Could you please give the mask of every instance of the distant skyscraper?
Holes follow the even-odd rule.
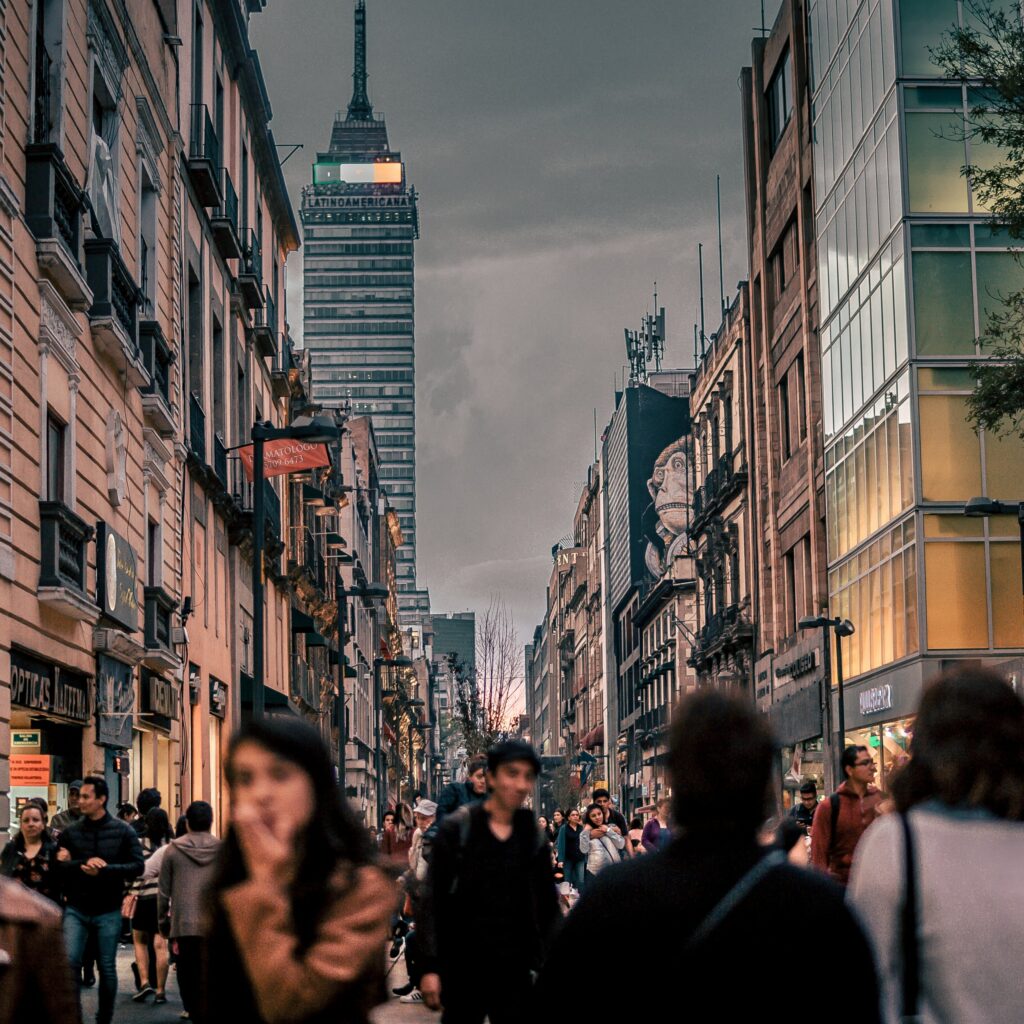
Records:
[[[400,153],[390,150],[384,117],[375,116],[367,94],[365,0],[358,0],[355,11],[354,91],[346,114],[337,113],[327,151],[318,153],[311,185],[304,187],[301,210],[304,260],[304,343],[310,354],[313,401],[330,407],[350,400],[354,414],[371,416],[380,455],[380,479],[398,513],[404,541],[398,552],[398,585],[403,593],[416,589],[414,273],[414,242],[418,235],[417,195],[407,182]]]

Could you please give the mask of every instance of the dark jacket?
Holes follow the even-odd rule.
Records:
[[[217,858],[222,842],[209,832],[193,832],[173,841],[164,856],[159,874],[158,918],[161,922],[170,915],[170,938],[199,936],[203,934],[202,925],[205,893],[215,874]]]
[[[446,816],[450,815],[463,806],[482,802],[486,795],[477,795],[467,780],[466,782],[451,782],[443,788],[438,798],[438,808],[436,816],[436,824],[440,825]]]
[[[0,875],[16,879],[29,888],[55,902],[60,902],[60,877],[58,865],[56,861],[57,842],[46,832],[39,852],[33,861],[26,861],[24,853],[24,839],[20,833],[6,844],[0,857]]]
[[[127,883],[142,874],[144,867],[144,856],[138,835],[129,825],[107,813],[96,822],[84,817],[61,833],[58,840],[58,846],[69,851],[72,860],[62,863],[62,886],[68,906],[86,915],[98,915],[119,909]],[[96,876],[86,875],[81,868],[92,857],[101,857],[107,864]]]
[[[574,864],[586,859],[580,850],[579,840],[583,829],[582,825],[573,829],[567,820],[560,828],[557,835],[556,852],[558,863],[563,864]]]
[[[51,903],[8,878],[0,878],[0,1022],[30,1021],[34,1024],[79,1024],[81,1018],[77,988],[68,965],[62,936],[60,910]]]
[[[878,987],[871,952],[862,931],[844,901],[841,888],[819,874],[784,863],[772,869],[697,946],[688,951],[686,944],[712,910],[764,853],[751,837],[735,837],[718,832],[704,836],[680,836],[657,856],[645,856],[607,868],[586,889],[554,943],[538,981],[536,1021],[563,1023],[578,1016],[578,992],[565,979],[594,976],[594,936],[631,934],[640,923],[644,940],[619,943],[615,949],[616,977],[670,978],[676,991],[686,992],[686,1020],[760,1021],[792,1016],[789,992],[777,982],[801,962],[799,935],[827,936],[828,958],[836,969],[803,971],[800,1003],[811,1016],[823,1014],[837,1024],[877,1024],[880,1020]],[[602,1019],[625,1020],[636,1015],[636,994],[629,986],[605,985],[602,991]]]
[[[550,848],[531,811],[519,810],[513,820],[512,847],[501,846],[501,856],[509,861],[500,878],[490,874],[489,856],[497,850],[490,833],[489,816],[482,804],[476,803],[449,818],[437,829],[417,921],[419,946],[423,954],[423,973],[441,972],[443,978],[501,961],[506,968],[512,960],[525,969],[538,965],[560,918],[552,870]]]

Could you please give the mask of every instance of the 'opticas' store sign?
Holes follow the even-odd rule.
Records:
[[[11,704],[64,718],[84,724],[89,719],[88,677],[13,649],[11,653]]]

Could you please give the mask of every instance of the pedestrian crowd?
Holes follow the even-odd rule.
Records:
[[[597,788],[586,806],[561,807],[539,818],[530,807],[542,765],[529,743],[509,738],[468,762],[465,779],[384,814],[381,830],[368,830],[339,793],[328,750],[315,731],[297,719],[274,717],[242,726],[226,753],[230,816],[223,841],[213,836],[211,805],[194,801],[174,835],[157,791],[145,791],[113,817],[104,778],[90,775],[74,785],[69,808],[49,822],[44,801],[21,807],[17,833],[0,854],[0,1021],[79,1022],[78,991],[99,972],[98,1024],[112,1024],[117,997],[116,952],[126,918],[130,924],[138,1002],[163,1002],[172,960],[186,1013],[193,1021],[256,1024],[368,1024],[403,953],[408,981],[391,989],[402,1002],[441,1012],[444,1024],[560,1023],[581,1016],[579,983],[590,983],[593,1014],[612,1019],[637,1016],[639,979],[658,979],[679,1014],[722,1021],[781,1019],[794,1011],[787,979],[799,974],[800,1006],[830,1022],[1005,1023],[1024,1019],[1024,979],[1010,961],[1024,933],[1024,704],[1002,676],[974,667],[947,672],[927,685],[914,724],[909,757],[879,791],[871,749],[854,745],[842,751],[842,783],[826,797],[804,781],[792,811],[780,818],[769,815],[778,749],[763,715],[731,695],[705,690],[682,701],[671,725],[668,759],[670,794],[627,821],[608,790]],[[824,951],[820,968],[807,968],[810,946]]]

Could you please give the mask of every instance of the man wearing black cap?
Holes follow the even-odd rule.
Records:
[[[482,1024],[486,1016],[492,1024],[517,1024],[528,1019],[532,978],[559,917],[549,849],[533,814],[522,806],[531,793],[541,764],[531,745],[519,740],[509,740],[492,747],[487,756],[488,797],[481,803],[463,808],[444,820],[433,843],[420,924],[424,976],[419,987],[429,1008],[444,1008],[443,1024]]]
[[[51,830],[58,835],[73,823],[81,819],[82,815],[79,809],[79,798],[83,780],[75,780],[69,785],[68,798],[68,807],[54,816],[50,823]]]

